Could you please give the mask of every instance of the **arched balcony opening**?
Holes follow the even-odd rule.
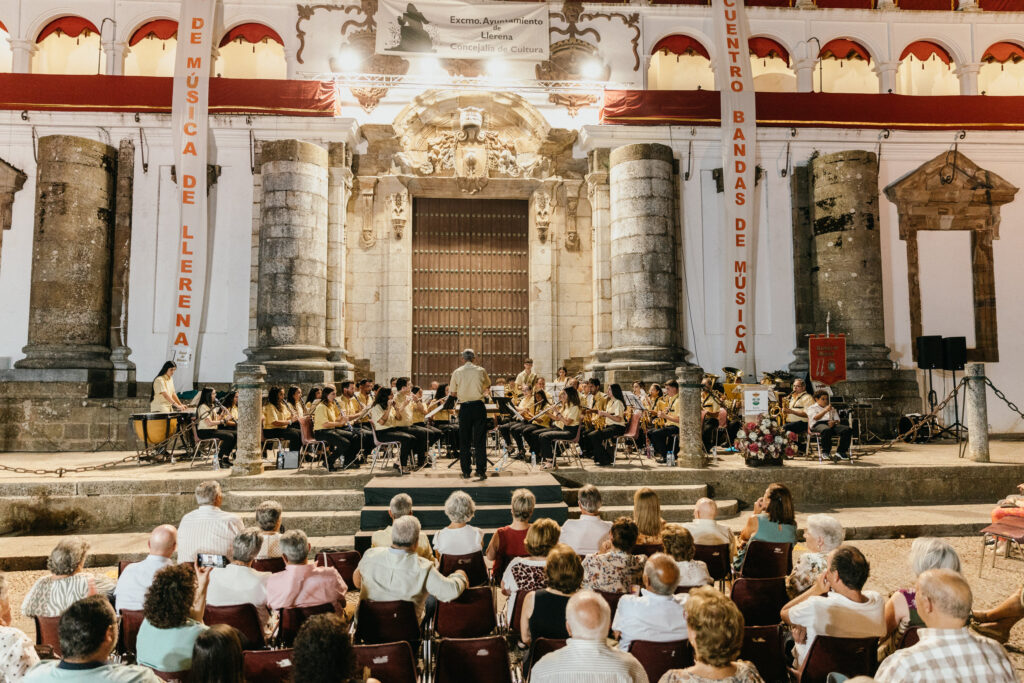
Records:
[[[716,85],[708,51],[699,41],[692,37],[680,34],[673,34],[662,39],[653,47],[648,74],[648,88],[652,90],[713,90]]]
[[[987,95],[1024,95],[1024,47],[1012,42],[998,42],[989,47],[985,52],[982,58],[982,64],[978,74],[979,93]]]
[[[285,79],[287,75],[287,63],[283,46],[283,41],[278,33],[266,25],[257,23],[246,23],[235,26],[224,35],[219,46],[219,53],[214,66],[214,72],[217,77],[256,79]]]
[[[41,74],[89,75],[102,73],[104,61],[99,31],[91,21],[77,16],[66,16],[51,21],[40,31],[36,39],[37,49],[32,57],[31,72]]]
[[[158,19],[147,22],[134,31],[129,40],[129,50],[125,59],[124,74],[131,76],[149,76],[168,77],[173,76],[177,41],[177,22],[169,19]]]
[[[830,41],[822,46],[813,74],[815,91],[834,93],[879,93],[879,79],[873,68],[871,55],[862,45],[852,40],[841,38]]]
[[[896,93],[908,95],[958,95],[960,91],[959,81],[953,69],[953,61],[949,52],[939,44],[929,41],[915,41],[906,47],[900,55],[900,64],[897,71]]]

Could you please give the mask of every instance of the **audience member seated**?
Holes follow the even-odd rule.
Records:
[[[807,527],[804,534],[807,551],[800,556],[786,582],[788,596],[792,599],[809,589],[821,573],[827,569],[828,557],[830,553],[841,545],[845,537],[845,532],[840,522],[834,517],[824,514],[815,514],[807,518]]]
[[[117,664],[108,661],[118,641],[117,617],[107,597],[93,595],[82,599],[70,605],[61,616],[58,628],[59,643],[63,659],[43,661],[32,668],[23,680],[27,683],[49,683],[59,681],[130,683],[160,683],[160,679],[150,670],[142,666]]]
[[[706,545],[710,546],[726,544],[730,545],[730,555],[735,554],[735,537],[731,530],[716,521],[718,512],[717,503],[710,498],[703,497],[696,502],[694,510],[694,521],[682,524],[691,534],[696,545]]]
[[[501,589],[508,597],[506,605],[507,614],[510,622],[518,593],[538,590],[547,586],[546,573],[547,554],[557,543],[561,531],[557,523],[550,519],[543,518],[535,521],[531,526],[526,536],[525,546],[528,554],[526,557],[516,557],[509,563],[504,572],[501,581]]]
[[[937,538],[921,537],[914,540],[910,549],[909,563],[915,578],[925,571],[932,569],[949,569],[959,573],[961,569],[960,559],[954,548],[946,542]],[[891,633],[899,629],[904,632],[911,627],[920,627],[924,626],[916,607],[914,588],[906,588],[895,591],[885,604],[885,617],[887,633]]]
[[[633,640],[665,642],[687,639],[686,617],[684,607],[687,598],[686,594],[675,596],[674,591],[679,581],[680,572],[677,563],[666,553],[655,553],[645,563],[643,574],[643,587],[638,595],[625,595],[619,600],[611,627],[619,639],[619,648],[627,653]]]
[[[688,668],[670,670],[660,679],[661,683],[712,683],[763,683],[763,679],[753,664],[739,659],[744,637],[744,622],[743,617],[736,605],[721,593],[710,587],[701,587],[691,591],[686,604],[686,622],[689,640],[694,652],[694,665]]]
[[[634,495],[634,506],[633,519],[636,523],[639,534],[636,543],[640,545],[654,545],[662,543],[662,533],[666,523],[660,513],[660,502],[656,492],[652,488],[644,487],[637,490]]]
[[[565,630],[570,636],[565,647],[543,656],[532,668],[530,679],[531,683],[565,683],[571,681],[586,681],[590,683],[647,683],[648,679],[642,666],[632,655],[610,648],[606,641],[611,619],[610,608],[605,600],[594,591],[582,590],[569,598],[565,611]]]
[[[286,564],[285,570],[271,575],[266,582],[267,606],[273,609],[300,607],[310,607],[329,603],[333,604],[337,613],[344,613],[346,605],[345,596],[347,588],[344,580],[334,567],[319,567],[308,562],[311,546],[305,533],[298,530],[291,530],[282,535],[280,542],[282,554]]]
[[[763,497],[754,502],[754,510],[740,533],[740,547],[735,555],[733,563],[735,569],[741,568],[747,545],[753,540],[777,543],[795,543],[797,531],[795,519],[795,509],[790,491],[783,484],[774,483],[769,485]]]
[[[662,536],[665,552],[677,563],[679,574],[677,585],[683,587],[693,587],[711,584],[713,582],[706,565],[703,561],[694,559],[696,548],[691,534],[682,524],[667,524]]]
[[[996,641],[973,633],[966,627],[971,614],[972,592],[965,578],[953,569],[928,569],[917,576],[916,593],[917,612],[926,626],[918,632],[920,641],[911,647],[897,651],[883,661],[874,678],[880,683],[957,683],[983,680],[987,683],[1013,683],[1018,679],[1003,647]]]
[[[171,558],[175,552],[177,541],[177,531],[173,525],[161,525],[154,529],[148,541],[149,554],[144,560],[127,565],[118,578],[114,593],[117,610],[141,610],[146,592],[151,584],[155,573],[161,569],[174,563]]]
[[[433,545],[437,555],[465,555],[483,550],[483,533],[479,528],[469,525],[475,513],[475,504],[471,497],[466,492],[459,490],[452,493],[445,502],[445,513],[451,524],[437,532],[434,537]]]
[[[394,521],[413,512],[413,500],[407,493],[399,493],[391,499],[389,507],[389,517]],[[371,537],[371,547],[392,547],[392,524],[382,529],[374,532]],[[435,559],[429,540],[426,534],[421,531],[416,550],[417,554],[431,561]]]
[[[377,679],[371,678],[364,680],[360,672],[356,672],[356,662],[353,646],[346,623],[337,615],[329,614],[319,614],[311,617],[301,626],[294,642],[292,680],[304,683],[354,683],[358,681],[365,683],[380,683]]]
[[[804,593],[786,604],[781,611],[782,620],[790,625],[795,642],[796,663],[801,665],[817,635],[851,638],[881,637],[885,635],[884,603],[878,592],[861,590],[869,576],[870,563],[858,549],[850,545],[842,545],[830,554],[828,568],[818,578],[813,586]]]
[[[210,569],[205,567],[197,568],[190,564],[180,564],[166,567],[157,572],[145,598],[143,609],[145,617],[139,629],[137,639],[137,662],[161,672],[176,672],[190,670],[193,648],[197,637],[207,628],[202,622]]]
[[[72,604],[82,598],[97,594],[109,595],[114,591],[115,582],[102,574],[87,573],[83,571],[89,547],[87,541],[77,536],[62,539],[53,550],[47,561],[47,567],[51,574],[38,579],[28,592],[21,605],[21,611],[26,616],[58,617]]]
[[[199,634],[194,644],[189,683],[245,683],[242,645],[239,633],[235,628],[225,624],[216,624]]]
[[[28,670],[40,661],[34,648],[32,640],[20,630],[11,626],[12,618],[5,574],[0,573],[0,681],[7,683],[17,683],[21,681]]]
[[[216,481],[203,481],[197,486],[195,494],[198,508],[184,515],[178,527],[178,543],[177,562],[182,563],[194,563],[198,553],[206,553],[230,556],[232,541],[243,528],[243,523],[238,516],[222,510],[223,495],[220,484]]]
[[[256,558],[260,560],[281,557],[280,542],[283,509],[279,502],[272,500],[260,502],[255,513],[257,525],[260,529],[261,541],[261,546]]]
[[[566,628],[566,606],[571,595],[580,589],[583,576],[583,570],[578,556],[568,545],[556,544],[548,554],[545,569],[546,587],[528,594],[524,600],[521,621],[521,639],[523,643],[529,644],[533,638],[543,637],[547,638],[564,639],[569,637]]]
[[[468,587],[468,578],[464,571],[458,570],[446,577],[439,572],[433,562],[417,554],[416,549],[421,532],[420,521],[411,514],[395,519],[392,529],[392,544],[390,548],[381,547],[371,548],[366,551],[354,573],[353,582],[360,591],[360,599],[379,601],[403,600],[413,602],[418,616],[422,618],[428,594],[443,602],[449,602],[457,598]]]
[[[1022,589],[1018,589],[1001,603],[991,610],[978,610],[973,612],[972,628],[983,635],[994,639],[1001,643],[1007,643],[1010,631],[1015,624],[1024,617],[1024,595],[1022,595]]]
[[[629,593],[633,586],[639,584],[646,556],[631,554],[638,536],[637,525],[628,517],[620,517],[612,525],[610,535],[611,550],[588,556],[583,560],[584,580],[585,587],[593,590],[616,593]]]
[[[573,548],[580,557],[597,553],[602,542],[608,538],[612,523],[602,519],[600,515],[600,509],[602,505],[602,499],[599,489],[591,484],[587,484],[578,490],[578,502],[580,510],[580,519],[569,519],[562,526],[559,542],[566,544]]]
[[[250,527],[243,530],[233,541],[233,559],[227,567],[211,569],[207,591],[206,604],[217,607],[250,604],[256,608],[261,624],[266,628],[269,616],[267,605],[267,584],[271,573],[252,570],[252,564],[261,546],[261,536],[257,527]]]
[[[510,525],[498,528],[492,537],[485,554],[486,558],[493,562],[492,573],[496,578],[504,576],[505,569],[514,558],[524,557],[528,555],[525,540],[530,528],[530,521],[536,505],[536,499],[533,493],[528,489],[521,488],[513,491],[511,502],[512,521]]]

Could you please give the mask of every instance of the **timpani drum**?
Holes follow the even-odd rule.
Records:
[[[174,437],[183,425],[183,420],[192,414],[185,412],[150,412],[130,415],[130,419],[136,435],[145,448],[161,444]]]

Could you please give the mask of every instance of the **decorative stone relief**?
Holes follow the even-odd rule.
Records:
[[[403,233],[408,221],[410,202],[408,192],[402,191],[403,192],[389,193],[386,197],[389,215],[396,240],[401,240]]]
[[[0,246],[2,243],[3,231],[11,228],[12,220],[12,211],[14,195],[24,187],[27,177],[25,173],[0,159]]]
[[[361,176],[358,180],[358,187],[357,210],[356,215],[360,216],[362,222],[359,244],[364,249],[372,249],[376,244],[376,235],[373,220],[373,202],[378,178]]]
[[[553,203],[552,195],[543,189],[536,192],[534,196],[534,212],[535,222],[538,232],[538,240],[542,243],[546,243],[550,226]]]
[[[579,200],[578,196],[568,196],[566,202],[566,230],[565,247],[567,251],[575,252],[580,250],[580,237],[577,228],[577,216]]]

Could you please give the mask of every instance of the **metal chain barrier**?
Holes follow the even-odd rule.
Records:
[[[66,474],[80,473],[111,468],[117,465],[138,461],[139,455],[130,455],[118,460],[111,461],[100,464],[69,468],[59,467],[55,469],[35,469],[20,467],[11,467],[0,464],[0,471],[14,472],[20,474],[30,474],[41,475],[54,474],[61,478]]]
[[[968,377],[963,377],[943,400],[937,404],[930,413],[922,417],[917,421],[907,430],[890,440],[871,450],[864,452],[863,455],[871,455],[893,447],[898,441],[905,441],[916,434],[922,426],[934,420],[941,411],[966,384]]]
[[[1024,418],[1024,414],[1018,406],[1007,398],[1005,394],[995,386],[989,378],[985,377],[984,379],[986,384],[991,388],[996,397],[1003,401],[1011,411]]]

